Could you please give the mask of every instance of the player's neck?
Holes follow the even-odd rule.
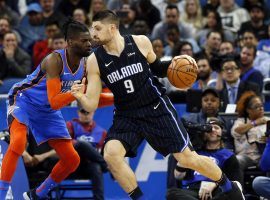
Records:
[[[124,39],[120,34],[116,34],[111,41],[107,43],[107,44],[103,46],[107,53],[111,54],[112,55],[118,56],[118,58],[124,49],[125,45]]]
[[[71,49],[68,48],[66,49],[67,53],[67,57],[66,55],[67,61],[68,66],[72,69],[77,69],[79,65],[81,59],[82,58],[78,56],[74,53],[73,53]]]

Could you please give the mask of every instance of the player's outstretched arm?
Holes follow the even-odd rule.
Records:
[[[58,53],[52,53],[46,57],[43,61],[41,65],[42,70],[47,72],[46,73],[46,82],[47,90],[48,100],[50,104],[51,108],[57,110],[69,104],[73,101],[75,100],[75,99],[70,92],[65,93],[61,93],[61,85],[60,74],[62,70],[62,65],[63,67],[62,61]]]
[[[87,69],[87,79],[88,81],[86,93],[84,94],[81,89],[82,85],[78,84],[74,84],[71,88],[71,92],[74,97],[80,102],[83,108],[89,112],[93,111],[98,107],[99,99],[102,87],[101,79],[100,78],[100,74],[97,61],[94,53],[93,53],[88,57],[86,65]]]

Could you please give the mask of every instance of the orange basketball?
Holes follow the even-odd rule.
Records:
[[[168,79],[172,85],[180,89],[185,89],[190,88],[195,81],[196,81],[197,77],[198,70],[197,65],[194,59],[190,57],[192,59],[189,59],[184,57],[174,60],[173,60],[168,69],[167,74]]]

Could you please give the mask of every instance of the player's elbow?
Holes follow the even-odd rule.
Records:
[[[50,107],[54,110],[58,110],[62,107],[60,105],[54,102],[50,102]]]

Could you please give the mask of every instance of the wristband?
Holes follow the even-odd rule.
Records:
[[[256,122],[255,121],[254,119],[252,122],[251,120],[251,123],[253,127],[257,126]]]
[[[179,172],[185,172],[189,169],[181,167],[177,165],[176,164],[175,170]]]

